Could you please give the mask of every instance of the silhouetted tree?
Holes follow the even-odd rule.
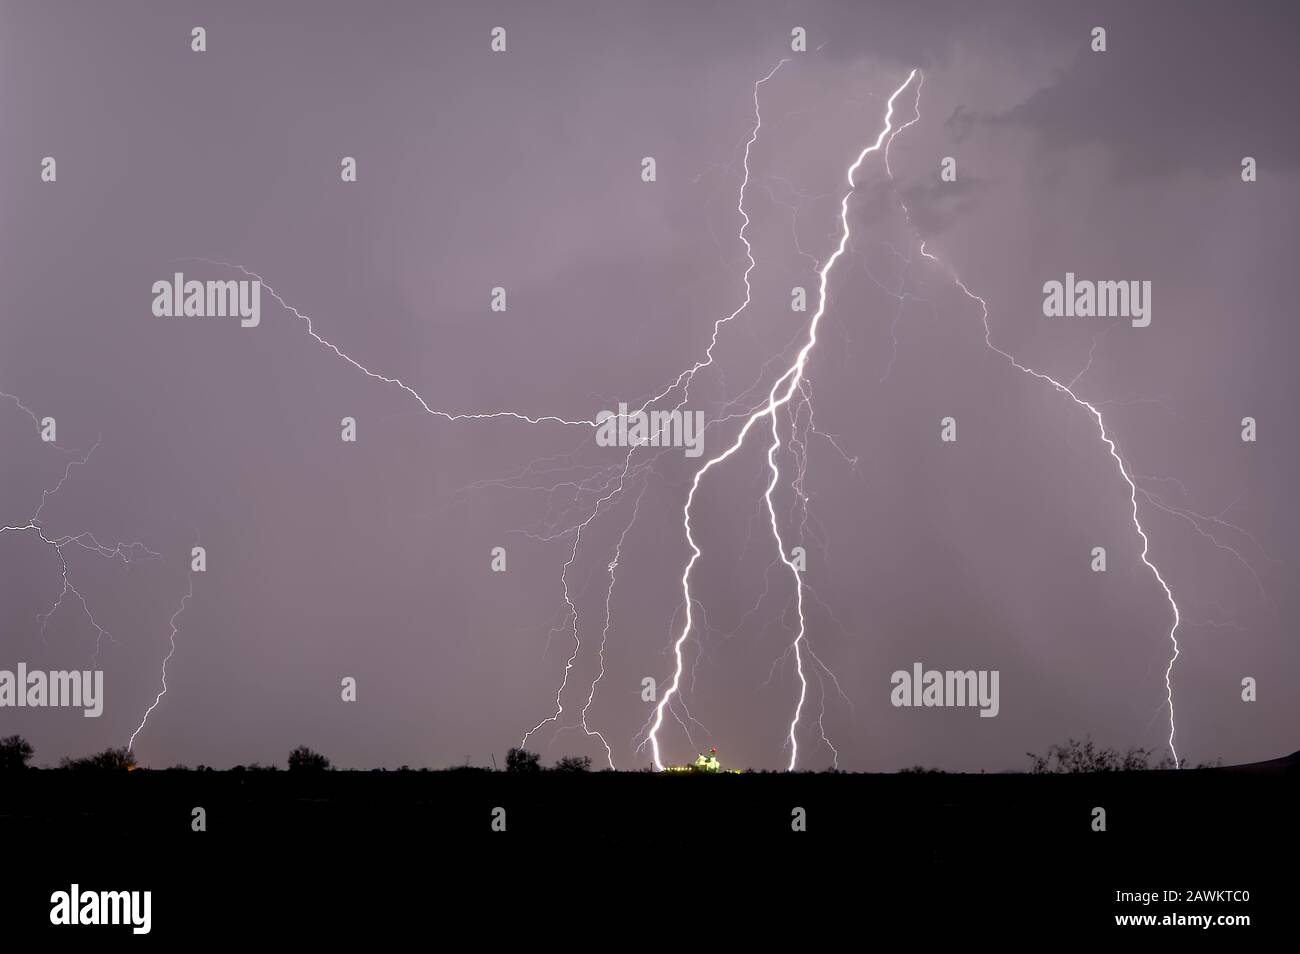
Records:
[[[0,740],[0,771],[5,771],[25,769],[34,754],[34,749],[25,739],[18,735],[12,735]]]
[[[540,771],[540,755],[520,748],[511,748],[508,752],[506,759],[506,772],[524,773]]]
[[[94,771],[123,772],[136,767],[135,757],[126,747],[110,748],[96,754],[79,758],[64,757],[60,762],[59,768],[78,771]]]
[[[561,758],[555,765],[555,770],[562,772],[586,772],[590,770],[592,761],[588,756],[574,757],[570,756]]]
[[[324,756],[305,746],[299,746],[290,753],[288,760],[288,768],[292,771],[324,771],[330,769],[330,761]]]

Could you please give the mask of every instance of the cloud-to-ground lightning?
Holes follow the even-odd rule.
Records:
[[[1168,634],[1173,650],[1165,671],[1169,725],[1168,745],[1176,766],[1181,765],[1175,744],[1176,731],[1171,676],[1180,651],[1176,634],[1181,622],[1181,613],[1170,586],[1150,556],[1150,541],[1140,519],[1137,499],[1139,489],[1108,430],[1097,406],[1081,397],[1071,387],[1046,374],[1021,363],[1016,357],[993,343],[987,302],[968,288],[954,269],[926,250],[926,241],[918,235],[920,255],[943,268],[962,293],[980,306],[986,346],[999,355],[1021,372],[1047,383],[1093,417],[1100,437],[1114,461],[1119,474],[1128,487],[1132,522],[1142,544],[1140,559],[1149,569],[1163,591],[1172,612],[1172,624]],[[915,105],[915,116],[903,129],[920,120],[920,83],[918,83]],[[886,173],[892,178],[886,149]],[[911,226],[911,218],[904,204],[904,213]]]
[[[819,270],[819,305],[810,320],[807,339],[792,365],[774,382],[765,405],[750,413],[732,444],[721,453],[711,458],[695,472],[683,510],[683,529],[691,552],[680,578],[686,615],[682,628],[673,644],[675,667],[671,683],[657,703],[648,736],[656,768],[664,769],[658,734],[664,720],[664,713],[680,687],[683,665],[682,648],[693,627],[693,600],[690,584],[691,572],[702,553],[692,533],[691,512],[695,497],[704,476],[743,447],[750,430],[766,416],[773,420],[774,443],[780,445],[775,423],[777,410],[788,403],[803,379],[806,362],[817,341],[817,328],[826,309],[828,276],[836,261],[842,256],[849,241],[848,204],[856,190],[855,177],[867,156],[880,150],[891,130],[895,101],[918,73],[914,69],[888,99],[883,129],[873,144],[864,148],[847,171],[848,188],[840,202],[840,239],[838,245]],[[768,464],[773,476],[765,494],[772,517],[773,529],[782,560],[791,570],[799,591],[799,630],[793,642],[800,682],[800,695],[787,737],[791,747],[790,770],[797,764],[798,749],[796,732],[807,690],[807,682],[804,674],[801,647],[805,634],[801,577],[797,566],[785,552],[771,500],[772,490],[780,476],[774,458],[774,450],[769,447]]]
[[[144,728],[150,715],[159,704],[163,697],[167,692],[167,665],[176,651],[176,641],[179,630],[177,620],[185,610],[188,602],[193,596],[193,571],[191,570],[188,577],[187,592],[182,598],[179,606],[168,622],[171,628],[170,641],[170,647],[162,662],[161,681],[161,687],[153,702],[146,710],[138,726],[131,735],[127,745],[128,752],[133,750],[136,737]]]

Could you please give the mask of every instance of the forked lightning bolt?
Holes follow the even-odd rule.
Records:
[[[675,668],[671,683],[658,702],[648,737],[656,769],[664,769],[658,736],[666,710],[680,686],[683,667],[682,648],[693,627],[693,600],[690,584],[691,572],[702,553],[692,534],[691,519],[692,505],[703,478],[708,472],[740,450],[750,432],[759,421],[769,417],[772,422],[773,444],[769,446],[767,458],[772,477],[765,494],[774,533],[782,562],[791,570],[797,589],[798,620],[799,626],[793,645],[800,684],[800,693],[788,735],[791,751],[789,770],[797,764],[798,748],[796,732],[807,692],[807,681],[803,665],[802,644],[805,638],[802,579],[797,564],[786,554],[777,523],[771,494],[780,476],[775,460],[775,451],[780,442],[777,426],[777,411],[791,399],[803,379],[807,360],[817,341],[817,329],[826,309],[828,274],[846,249],[849,240],[848,203],[856,190],[855,176],[868,155],[879,151],[891,132],[894,102],[918,74],[914,69],[888,99],[883,128],[873,144],[864,148],[847,171],[848,188],[840,201],[840,243],[819,270],[819,304],[810,321],[807,340],[791,366],[773,384],[766,404],[749,415],[733,443],[722,453],[708,460],[695,474],[683,510],[683,527],[691,553],[682,574],[681,583],[685,608],[685,622],[673,645]]]

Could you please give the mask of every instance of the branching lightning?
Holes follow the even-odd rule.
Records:
[[[767,458],[772,477],[765,495],[781,560],[792,572],[797,590],[799,629],[793,642],[800,687],[800,692],[787,737],[791,748],[789,770],[796,766],[798,754],[797,729],[807,691],[801,646],[805,637],[802,578],[797,566],[787,554],[780,533],[771,496],[780,475],[774,456],[780,443],[776,410],[788,403],[803,379],[806,362],[817,341],[817,329],[826,308],[828,275],[849,242],[848,203],[856,189],[855,176],[868,155],[880,150],[891,130],[894,102],[918,74],[914,69],[888,100],[883,128],[874,143],[862,151],[847,172],[848,189],[842,197],[840,207],[840,240],[836,249],[819,270],[819,300],[817,308],[809,323],[808,338],[791,367],[773,383],[766,405],[750,414],[733,443],[722,453],[708,460],[695,474],[683,510],[683,531],[692,552],[683,571],[681,581],[686,620],[673,646],[676,667],[670,685],[658,702],[648,736],[656,768],[663,769],[658,733],[663,723],[665,711],[680,687],[683,664],[682,648],[692,629],[693,621],[690,581],[691,572],[702,553],[692,534],[691,509],[702,479],[711,469],[732,456],[742,447],[751,429],[763,418],[771,418],[773,442],[769,447]]]
[[[48,610],[38,615],[41,637],[44,641],[49,622],[63,604],[69,593],[73,595],[96,634],[95,649],[91,656],[92,664],[97,665],[104,638],[115,643],[114,637],[96,618],[84,596],[71,579],[65,547],[73,545],[110,560],[120,559],[126,565],[141,559],[161,559],[161,555],[140,542],[104,544],[89,530],[76,534],[48,535],[43,523],[43,512],[50,499],[60,492],[71,476],[73,468],[85,466],[101,442],[98,438],[87,452],[68,461],[59,480],[53,487],[43,490],[40,503],[23,524],[0,526],[0,533],[30,533],[55,552],[60,564],[61,586],[57,596]],[[36,414],[14,395],[0,391],[0,397],[13,403],[27,415],[39,429],[40,422]],[[76,453],[50,443],[57,449],[69,454]]]

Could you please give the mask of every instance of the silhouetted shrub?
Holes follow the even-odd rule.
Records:
[[[18,735],[13,735],[0,739],[0,771],[24,770],[34,754],[34,749],[25,739]]]
[[[585,756],[575,757],[562,757],[555,765],[555,770],[562,772],[586,772],[590,770],[592,761],[590,757]]]
[[[1172,769],[1178,767],[1172,758],[1165,756],[1153,764],[1151,760],[1155,753],[1143,748],[1132,747],[1122,754],[1115,749],[1097,747],[1089,737],[1081,742],[1072,738],[1063,745],[1051,745],[1044,756],[1026,753],[1031,761],[1031,774],[1069,774],[1126,771],[1139,771],[1153,769]]]
[[[96,754],[75,759],[66,756],[60,761],[59,768],[77,771],[127,771],[136,766],[134,755],[126,748],[110,748]]]
[[[330,769],[330,762],[328,758],[305,746],[299,746],[290,753],[288,760],[288,767],[290,771],[320,772]]]
[[[506,763],[506,772],[527,773],[540,771],[540,755],[520,748],[512,748],[507,752]]]

